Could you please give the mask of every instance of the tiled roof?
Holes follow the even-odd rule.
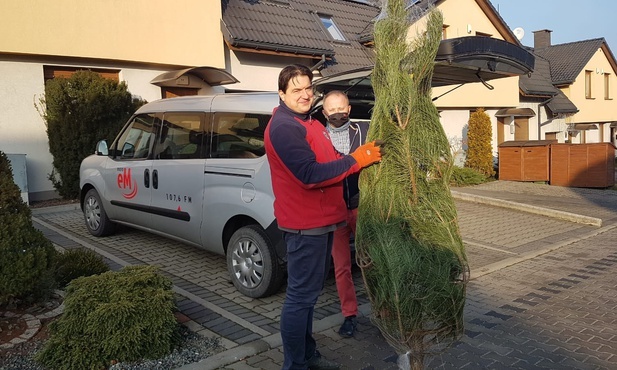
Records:
[[[555,96],[546,103],[547,108],[555,114],[560,114],[562,113],[567,114],[574,113],[578,112],[578,109],[560,89]]]
[[[550,70],[550,65],[548,61],[535,53],[535,62],[534,71],[529,75],[521,75],[519,78],[519,87],[524,95],[531,96],[529,95],[540,96],[554,96],[559,90],[552,84]]]
[[[574,113],[578,111],[577,107],[570,101],[568,97],[552,84],[549,61],[539,55],[534,53],[535,61],[534,71],[529,75],[521,75],[519,78],[519,87],[523,95],[530,96],[538,96],[551,97],[546,105],[554,114],[567,113]]]
[[[569,84],[573,83],[575,79],[596,52],[605,42],[604,38],[593,39],[568,43],[555,45],[544,48],[533,50],[536,54],[546,59],[550,62],[550,67],[552,83],[556,85]]]
[[[379,14],[379,8],[370,5],[347,0],[222,0],[223,11],[222,30],[226,42],[234,47],[283,52],[318,57],[324,55],[329,58],[322,72],[324,76],[339,72],[373,64],[372,51],[361,44],[358,40],[361,35],[372,29],[372,20]],[[318,14],[331,16],[347,41],[334,41],[319,20]]]

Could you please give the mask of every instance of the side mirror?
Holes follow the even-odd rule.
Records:
[[[102,140],[97,143],[96,151],[95,154],[97,155],[104,156],[108,156],[108,146],[106,140]]]

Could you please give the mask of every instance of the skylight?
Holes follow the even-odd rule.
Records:
[[[323,15],[319,15],[319,17],[323,24],[326,29],[332,37],[335,40],[342,41],[346,41],[346,40],[342,33],[339,29],[334,22],[334,21],[331,16]]]

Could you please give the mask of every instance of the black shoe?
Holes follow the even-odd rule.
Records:
[[[338,332],[340,336],[347,338],[353,337],[356,329],[357,323],[356,317],[354,316],[350,316],[345,318],[344,322],[340,328]]]
[[[309,370],[336,370],[340,369],[340,365],[335,362],[328,360],[321,356],[320,352],[315,350],[315,353],[311,359],[307,362]]]

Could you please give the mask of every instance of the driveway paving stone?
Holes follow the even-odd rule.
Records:
[[[465,335],[449,349],[426,360],[426,367],[432,369],[617,369],[617,212],[617,192],[609,190],[563,188],[540,184],[498,181],[473,187],[452,189],[458,192],[582,215],[602,219],[601,227],[469,201],[456,200],[460,230],[466,247],[471,273],[465,309]],[[55,244],[64,248],[86,247],[99,252],[114,269],[133,264],[155,264],[173,281],[180,311],[190,319],[187,326],[206,335],[219,337],[228,350],[199,363],[184,366],[182,370],[203,369],[280,369],[283,359],[278,328],[284,290],[270,297],[259,299],[245,297],[235,290],[228,277],[224,258],[171,240],[129,228],[121,228],[117,234],[106,238],[92,237],[86,230],[81,212],[74,207],[33,211],[33,221]],[[397,356],[370,320],[370,308],[358,267],[353,270],[361,310],[356,337],[341,339],[336,332],[342,322],[334,279],[328,280],[315,310],[315,335],[323,355],[342,364],[344,369],[397,369]]]

